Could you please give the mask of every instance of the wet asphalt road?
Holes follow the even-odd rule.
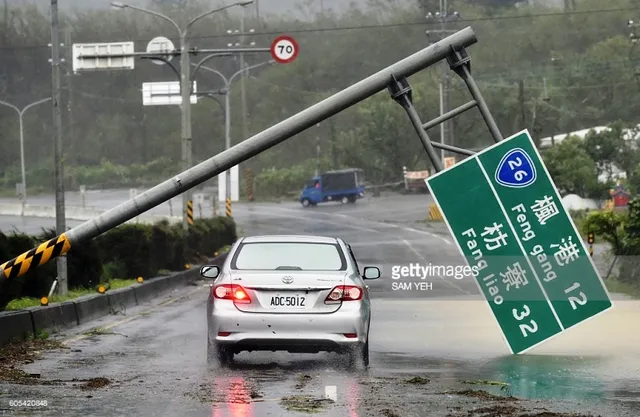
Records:
[[[509,382],[512,394],[544,402],[530,405],[565,411],[588,411],[605,416],[640,416],[640,360],[638,356],[640,303],[615,296],[616,308],[521,356],[510,356],[490,311],[470,276],[459,280],[439,276],[391,278],[393,265],[421,264],[462,265],[462,259],[444,227],[416,222],[426,217],[427,196],[362,200],[354,205],[327,205],[307,210],[293,203],[239,205],[233,208],[240,235],[274,233],[317,234],[341,237],[350,242],[361,265],[381,265],[384,277],[370,283],[373,300],[370,371],[348,372],[342,359],[335,354],[293,355],[282,353],[241,353],[233,370],[207,369],[205,300],[208,289],[207,283],[177,291],[165,305],[143,307],[92,323],[90,327],[109,327],[115,333],[84,337],[85,327],[60,335],[69,340],[69,350],[48,353],[45,360],[26,366],[25,371],[42,374],[42,380],[59,380],[55,385],[20,386],[0,384],[0,414],[12,415],[181,416],[245,417],[303,415],[282,409],[279,399],[290,394],[323,397],[326,392],[337,391],[337,401],[316,415],[333,416],[424,416],[467,415],[465,410],[483,406],[466,397],[439,394],[450,389],[488,388],[461,384],[465,380],[489,380]],[[69,380],[104,376],[113,382],[106,387],[86,392]],[[9,399],[47,399],[49,407],[29,410],[8,407]],[[393,281],[431,282],[431,290],[393,290]],[[403,381],[416,375],[431,379],[428,385],[407,384]]]

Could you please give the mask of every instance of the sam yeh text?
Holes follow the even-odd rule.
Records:
[[[422,291],[426,291],[433,290],[433,282],[426,282],[422,281],[420,282],[392,282],[392,290],[395,291],[403,291],[401,290],[408,291],[413,290]]]

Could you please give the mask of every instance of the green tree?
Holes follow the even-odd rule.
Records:
[[[557,145],[544,151],[543,156],[546,165],[556,185],[561,193],[568,194],[576,194],[585,198],[603,198],[606,194],[607,184],[599,184],[597,166],[595,162],[585,150],[581,139],[577,137],[568,137]]]

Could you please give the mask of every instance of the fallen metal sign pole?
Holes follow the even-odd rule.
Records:
[[[441,171],[443,166],[426,134],[425,127],[443,122],[446,115],[449,119],[473,107],[478,107],[496,142],[502,138],[469,72],[469,60],[464,48],[477,43],[476,34],[468,27],[411,55],[252,137],[111,209],[101,215],[78,226],[1,265],[3,277],[16,278],[69,251],[71,247],[98,236],[218,175],[276,145],[387,88],[392,92],[393,96],[407,111],[436,170]],[[406,81],[407,77],[436,64],[444,59],[448,60],[451,68],[463,78],[473,97],[473,101],[423,126],[412,104],[410,87]],[[466,154],[470,151],[452,147],[446,149]]]

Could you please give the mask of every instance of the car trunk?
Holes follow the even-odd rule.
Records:
[[[337,311],[341,305],[341,301],[334,304],[325,304],[325,300],[333,288],[339,285],[344,285],[346,275],[345,271],[232,271],[230,275],[230,283],[240,285],[244,288],[251,299],[251,303],[247,304],[236,303],[236,307],[242,311],[260,313],[294,313],[298,314],[313,313],[329,313]]]

